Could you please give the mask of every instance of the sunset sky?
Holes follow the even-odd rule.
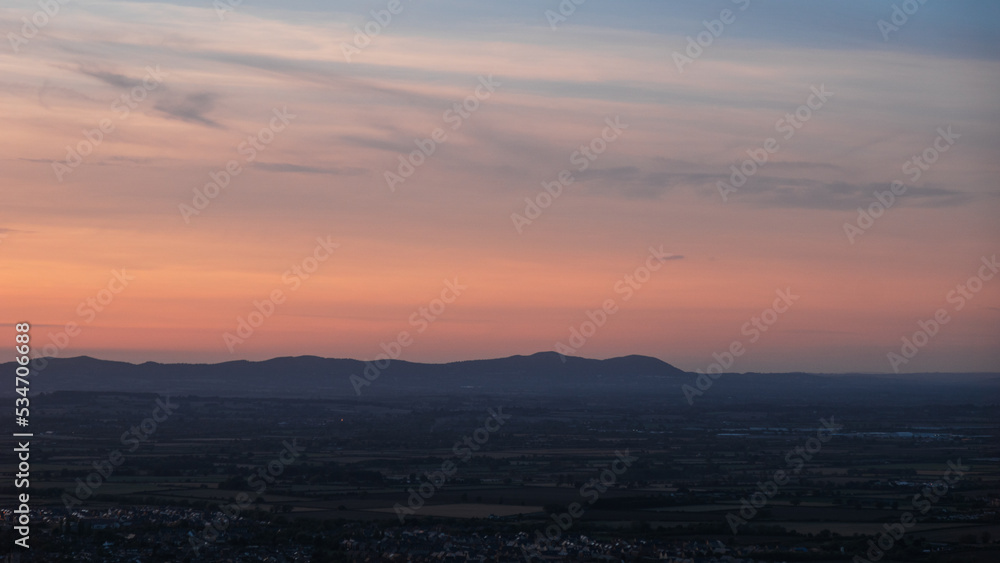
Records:
[[[736,340],[747,349],[728,371],[890,372],[887,356],[943,308],[950,317],[900,371],[1000,371],[1000,281],[983,262],[1000,253],[1000,3],[927,1],[892,30],[893,1],[802,2],[757,0],[682,2],[588,0],[558,19],[558,0],[493,2],[402,0],[385,25],[372,22],[396,2],[247,1],[223,11],[221,2],[66,2],[50,17],[34,2],[14,0],[0,6],[0,160],[0,268],[5,335],[14,322],[31,322],[34,349],[59,357],[85,355],[125,361],[206,362],[298,355],[371,359],[405,330],[413,339],[400,358],[435,362],[525,354],[554,349],[610,298],[617,309],[575,352],[585,357],[652,355],[686,370],[704,369]],[[742,328],[788,289],[799,298],[754,342]],[[284,299],[262,324],[235,346],[223,338],[277,290]],[[895,181],[902,194],[861,235],[844,233]],[[749,155],[768,154],[743,185],[723,198],[718,188]],[[646,265],[652,247],[670,255],[643,283],[622,281]],[[386,180],[414,150],[420,163],[403,182]],[[525,197],[549,204],[527,225],[511,215],[526,214]],[[573,179],[554,200],[541,192],[565,170]],[[442,310],[434,301],[455,280],[464,287]],[[215,197],[198,200],[213,177],[230,179]],[[422,306],[439,308],[432,322],[414,322]],[[969,299],[948,294],[974,277]],[[583,144],[604,149],[591,160],[576,153]],[[699,33],[711,43],[685,54]],[[317,250],[317,238],[340,246]],[[379,33],[358,39],[365,26]]]

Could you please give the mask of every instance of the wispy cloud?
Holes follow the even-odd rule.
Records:
[[[291,163],[277,162],[279,163],[257,162],[254,167],[270,172],[289,173],[317,174],[326,175],[356,175],[364,173],[366,170],[362,168],[350,167],[331,167],[300,165]]]
[[[79,73],[92,77],[106,84],[122,89],[127,89],[142,85],[142,78],[134,78],[118,73],[107,70],[97,68],[92,65],[86,64],[81,64],[78,68]]]
[[[169,95],[157,102],[154,107],[168,117],[187,122],[200,124],[209,127],[223,129],[222,125],[205,115],[214,109],[219,94],[206,91],[182,95]]]
[[[822,182],[804,179],[755,178],[740,190],[740,199],[748,204],[762,207],[795,208],[823,210],[851,210],[869,205],[873,200],[873,192],[883,192],[889,189],[889,184],[885,183],[854,184],[845,182]],[[910,186],[904,194],[895,198],[898,206],[933,207],[950,207],[964,205],[974,200],[976,195],[951,188],[932,186]]]

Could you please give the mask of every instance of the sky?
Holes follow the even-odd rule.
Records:
[[[727,371],[901,372],[1000,371],[1000,279],[993,281],[1000,231],[999,4],[990,2],[708,0],[680,2],[586,0],[291,2],[29,2],[14,0],[0,6],[0,167],[0,291],[4,332],[13,341],[14,323],[32,323],[32,355],[168,362],[212,362],[300,355],[441,362],[558,350],[587,358],[649,354],[690,372],[722,362]]]

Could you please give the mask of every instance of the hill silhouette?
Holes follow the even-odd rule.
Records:
[[[147,362],[140,364],[96,359],[91,357],[49,358],[43,371],[33,371],[31,392],[86,391],[145,393],[178,396],[256,397],[366,400],[381,397],[399,397],[488,395],[538,398],[543,401],[560,396],[591,397],[596,401],[626,401],[673,408],[690,406],[683,390],[708,382],[707,376],[686,372],[656,358],[634,355],[601,360],[561,355],[553,351],[535,354],[434,364],[395,360],[380,363],[312,356],[280,357],[262,361],[239,360],[212,364],[196,364]],[[932,400],[950,403],[1000,403],[1000,374],[848,374],[844,375],[731,373],[718,376],[694,399],[701,404],[769,403],[775,401],[793,405],[802,400],[814,402],[848,401],[875,405],[920,404]],[[13,373],[17,364],[10,362],[0,366],[7,373]],[[0,397],[12,394],[13,388],[0,390]]]

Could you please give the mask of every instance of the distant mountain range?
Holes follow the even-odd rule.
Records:
[[[677,407],[689,405],[682,386],[701,391],[692,401],[700,404],[787,401],[797,399],[812,402],[839,401],[918,404],[923,402],[974,403],[1000,403],[1000,374],[837,375],[795,374],[726,374],[708,381],[704,375],[698,388],[698,374],[685,372],[656,358],[634,355],[603,360],[563,356],[552,351],[523,356],[433,364],[395,360],[381,365],[365,361],[307,356],[276,358],[264,361],[233,361],[214,364],[165,364],[150,362],[139,364],[100,360],[89,357],[49,358],[46,368],[32,374],[32,393],[63,391],[93,391],[241,397],[368,399],[391,396],[494,395],[525,396],[568,396],[649,402]],[[0,364],[3,373],[14,374],[15,363]],[[13,386],[5,386],[0,395],[11,395]]]

